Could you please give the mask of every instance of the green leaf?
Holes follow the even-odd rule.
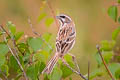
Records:
[[[20,38],[24,33],[25,32],[17,32],[15,35],[15,39],[17,42]]]
[[[6,55],[4,54],[8,53],[9,49],[8,46],[4,43],[0,43],[0,56],[1,54]]]
[[[111,51],[106,51],[104,52],[103,53],[104,60],[106,61],[107,65],[108,64],[110,60],[111,60],[113,56],[113,52]]]
[[[117,7],[116,6],[112,6],[111,7],[110,6],[108,10],[108,14],[116,23],[118,14]]]
[[[28,63],[29,63],[30,57],[30,53],[28,53],[26,52],[23,57],[23,60],[25,64]]]
[[[112,34],[112,39],[115,40],[116,40],[117,37],[120,32],[120,27],[119,27],[113,31]]]
[[[9,66],[12,67],[16,72],[19,68],[19,66],[17,62],[13,56],[10,56]],[[14,65],[13,66],[13,64],[14,64]]]
[[[104,59],[107,64],[108,64],[110,60],[111,60],[113,56],[113,52],[111,51],[103,51],[102,54]],[[103,63],[99,54],[98,52],[95,56],[96,60],[98,64],[98,66],[101,66],[102,63],[103,65]]]
[[[98,76],[102,76],[104,74],[102,70],[98,69],[94,70],[94,71],[90,73],[90,79],[92,79]]]
[[[118,3],[120,3],[120,0],[117,0]]]
[[[73,73],[66,65],[62,64],[61,63],[60,67],[62,71],[63,74],[62,77],[65,78],[69,76]],[[67,55],[64,56],[64,58],[71,67],[74,68],[74,63],[73,65],[72,57],[71,56],[67,54]]]
[[[48,76],[46,74],[44,77],[44,80],[49,80]]]
[[[115,76],[118,80],[119,78],[120,80],[120,67],[117,71],[116,69]]]
[[[5,73],[7,77],[9,74],[9,69],[8,65],[5,64],[1,66],[1,71]]]
[[[61,64],[60,68],[61,68],[63,74],[62,77],[65,78],[69,76],[73,73],[66,65]]]
[[[69,80],[72,80],[71,76],[70,78],[69,76]]]
[[[45,51],[41,51],[38,53],[34,54],[34,57],[33,58],[35,62],[36,60],[39,61],[46,62],[47,58],[48,60],[49,53]]]
[[[13,79],[16,80],[20,80],[20,79],[22,76],[22,74],[21,73],[17,74],[17,76]]]
[[[0,35],[4,34],[2,33],[4,32],[0,31]]]
[[[14,69],[14,71],[16,71],[17,72],[20,68],[15,58],[13,57],[15,56],[10,56],[9,65],[10,67]],[[22,66],[23,68],[23,64],[24,64],[22,59],[23,58],[19,56],[19,59]]]
[[[68,62],[71,67],[74,67],[74,62],[73,64],[72,56],[71,56],[68,54],[64,56],[64,59]]]
[[[16,31],[16,26],[14,24],[13,25],[11,21],[8,21],[7,26],[12,35],[14,35]]]
[[[39,71],[39,65],[34,64],[30,66],[27,68],[27,69],[26,73],[28,77],[32,80],[37,80],[37,78]]]
[[[17,44],[19,49],[21,52],[27,54],[25,53],[30,53],[29,49],[27,44],[23,42]]]
[[[97,54],[96,52],[95,57],[95,58],[98,64],[98,66],[101,66],[102,62],[101,58],[98,52]]]
[[[68,54],[67,53],[64,57],[67,62],[74,62],[72,60],[72,56],[71,56]]]
[[[36,51],[40,49],[41,47],[43,42],[41,38],[34,38],[30,37],[32,38],[28,38],[27,42],[29,46],[34,50],[32,51]]]
[[[27,68],[27,72],[26,72],[28,77],[33,80],[36,80],[37,78],[37,71],[36,71],[34,66],[31,66]]]
[[[45,67],[45,63],[44,62],[40,62],[39,72],[41,73]]]
[[[0,55],[0,68],[5,62],[5,55]]]
[[[39,23],[42,19],[46,17],[46,13],[41,13],[39,17],[38,16],[38,21]]]
[[[51,53],[52,52],[52,49],[53,49],[52,46],[48,43],[48,44],[44,43],[43,48],[44,51],[46,51],[46,52]],[[49,44],[49,45],[48,45]]]
[[[41,36],[46,40],[44,41],[48,41],[47,42],[51,39],[52,34],[50,33],[46,33]]]
[[[109,51],[112,50],[115,44],[115,41],[114,40],[110,41],[105,40],[101,41],[101,49],[105,51]]]
[[[46,19],[45,23],[48,28],[54,21],[54,19],[53,18],[50,18]]]
[[[118,23],[120,23],[120,15],[118,18]]]
[[[61,80],[62,75],[62,71],[57,67],[55,67],[51,75],[50,76],[50,80]]]
[[[116,76],[114,75],[118,76],[115,74],[120,68],[120,64],[118,63],[111,63],[108,67],[113,75]]]
[[[118,54],[116,57],[115,55],[115,59],[119,62],[120,60],[120,56]]]

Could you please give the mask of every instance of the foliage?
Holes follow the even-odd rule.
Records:
[[[105,61],[108,66],[109,69],[116,80],[119,80],[120,78],[120,63],[118,62],[120,59],[120,58],[117,58],[117,61],[114,60],[114,59],[116,55],[116,54],[120,54],[118,53],[114,53],[117,51],[115,51],[118,46],[117,45],[117,39],[119,35],[120,31],[120,27],[118,27],[112,32],[111,36],[112,34],[112,40],[108,41],[109,40],[104,40],[100,42],[101,48],[102,55]],[[96,78],[98,75],[98,77],[103,76],[107,73],[104,72],[106,72],[106,68],[105,70],[103,63],[99,54],[98,51],[97,51],[95,55],[98,66],[98,68],[90,74],[90,79]],[[112,5],[114,6],[110,6],[108,9],[108,14],[116,23],[118,19],[118,24],[120,21],[120,17],[118,17],[118,8],[117,10],[118,6],[116,5]],[[120,0],[118,0],[118,3],[120,3]],[[119,55],[117,55],[117,56],[118,57]]]
[[[118,15],[117,11],[118,13],[117,8],[116,6],[111,6],[112,7],[109,7],[108,11],[108,15],[115,21],[117,20],[117,16]]]
[[[45,67],[48,60],[51,54],[52,53],[53,53],[54,48],[52,45],[51,40],[53,35],[50,33],[45,33],[40,37],[31,37],[25,38],[27,39],[23,41],[22,38],[24,34],[24,32],[17,32],[16,30],[16,26],[10,21],[8,21],[6,25],[7,30],[6,28],[7,34],[6,32],[1,30],[0,33],[0,38],[3,38],[2,42],[1,40],[0,43],[0,77],[4,77],[4,74],[7,78],[10,76],[14,74],[16,74],[11,78],[9,79],[18,80],[21,78],[23,78],[23,72],[22,72],[18,63],[13,55],[12,53],[11,55],[10,47],[13,51],[18,60],[20,61],[21,65],[25,71],[29,80],[37,80],[43,75],[43,80],[59,80],[67,78],[69,78],[69,80],[72,80],[71,74],[72,76],[73,72],[59,60],[53,71],[50,75],[44,74],[41,74],[41,73]],[[108,41],[109,40],[104,40],[100,42],[102,54],[104,59],[113,75],[116,79],[120,79],[120,64],[118,61],[120,61],[120,57],[119,55],[116,57],[119,57],[117,61],[115,61],[114,60],[115,54],[115,50],[117,42],[117,38],[119,35],[120,31],[120,27],[117,27],[112,33],[112,40]],[[95,56],[98,67],[90,73],[90,79],[93,79],[97,77],[104,76],[106,73],[107,75],[106,71],[103,66],[104,66],[100,56],[97,51],[96,52]],[[118,11],[117,6],[110,6],[108,9],[108,15],[116,22],[118,21],[120,24],[120,17],[118,17]],[[45,19],[45,24],[47,27],[47,28],[51,26],[54,21],[54,19],[50,17],[47,17],[47,14],[43,12],[43,13],[38,16],[38,21],[39,23]],[[72,57],[66,54],[65,59],[73,69],[76,66],[73,64]],[[5,37],[7,41],[4,40],[4,36],[6,36]],[[120,3],[120,0],[118,0],[118,3]],[[17,51],[15,51],[16,49]],[[17,52],[17,54],[15,53]]]

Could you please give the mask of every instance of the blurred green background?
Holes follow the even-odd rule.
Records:
[[[110,40],[111,38],[111,33],[116,27],[114,26],[119,25],[113,21],[107,14],[107,11],[108,7],[114,3],[114,0],[49,0],[52,6],[57,15],[57,13],[62,13],[67,14],[70,16],[71,16],[75,23],[76,27],[77,35],[76,39],[76,43],[74,47],[70,52],[76,56],[77,60],[79,63],[80,69],[83,74],[86,74],[87,72],[87,66],[89,60],[90,62],[90,71],[91,71],[98,66],[94,64],[96,64],[97,63],[94,56],[96,51],[96,44],[100,44],[98,43],[102,40]],[[40,33],[43,34],[47,32],[49,32],[53,34],[53,43],[55,43],[55,39],[56,35],[58,29],[54,22],[50,27],[46,27],[44,20],[38,22],[38,16],[43,13],[47,13],[48,14],[47,17],[52,17],[51,11],[50,10],[47,5],[47,4],[44,3],[43,0],[0,0],[0,24],[1,24],[5,25],[7,21],[12,21],[18,27],[16,27],[18,31],[24,31],[25,35],[30,36],[35,36],[32,32],[27,20],[29,16],[31,19],[31,21],[34,26],[35,30]]]

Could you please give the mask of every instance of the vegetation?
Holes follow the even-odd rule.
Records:
[[[32,30],[35,35],[37,35],[37,37],[25,37],[25,39],[20,39],[23,37],[24,33],[25,32],[20,32],[16,31],[16,26],[10,21],[9,20],[6,24],[6,26],[0,25],[0,70],[0,78],[4,80],[4,79],[7,80],[11,79],[12,80],[20,80],[18,79],[24,80],[22,79],[31,80],[59,80],[67,78],[70,80],[72,80],[72,76],[71,75],[75,73],[69,68],[69,66],[64,65],[60,59],[57,65],[56,65],[53,71],[50,75],[45,74],[41,74],[42,71],[46,65],[46,62],[50,59],[51,55],[51,53],[54,53],[55,47],[51,42],[51,39],[53,35],[50,33],[45,33],[42,35],[41,35],[35,31],[29,19],[29,23]],[[119,35],[120,31],[120,26],[119,26],[111,33],[110,34],[112,38],[110,41],[106,40],[102,40],[100,43],[97,47],[97,49],[95,57],[97,62],[98,68],[94,69],[94,71],[89,72],[84,75],[86,78],[91,80],[100,77],[111,76],[107,78],[109,79],[108,80],[112,79],[113,80],[120,80],[120,59],[119,48],[117,39]],[[120,5],[120,0],[117,0],[119,1],[115,4],[114,4],[108,8],[108,14],[113,21],[120,24],[120,17],[118,14],[118,9]],[[38,16],[38,22],[39,22],[44,19],[44,17],[45,19],[45,24],[48,28],[54,21],[54,16],[55,16],[51,6],[49,6],[53,15],[53,19],[52,17],[48,18],[45,18],[45,17],[47,16],[47,13],[43,13]],[[65,55],[65,59],[70,66],[71,68],[76,69],[76,66],[73,61],[71,56],[67,55]],[[14,75],[14,77],[9,77],[10,75]],[[88,68],[90,67],[90,62]],[[80,77],[77,78],[80,79]],[[80,74],[75,74],[78,75]],[[88,75],[89,73],[89,77]]]

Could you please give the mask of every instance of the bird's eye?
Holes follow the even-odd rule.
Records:
[[[61,18],[65,18],[65,16],[60,16]]]

